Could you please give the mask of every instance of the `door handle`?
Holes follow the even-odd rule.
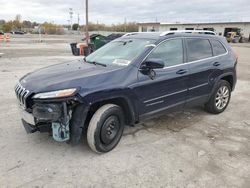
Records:
[[[176,74],[180,74],[181,75],[187,73],[187,70],[185,69],[180,69],[182,70],[178,70],[176,73]]]
[[[215,62],[214,64],[213,62],[213,66],[217,67],[221,65],[220,64],[219,62]]]

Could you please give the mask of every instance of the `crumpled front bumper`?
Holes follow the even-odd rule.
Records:
[[[38,131],[42,133],[46,133],[47,131],[49,134],[52,130],[51,128],[51,124],[43,124],[35,126],[28,123],[24,120],[22,118],[22,123],[24,127],[27,134],[30,134],[35,132]]]
[[[27,134],[33,133],[37,131],[37,128],[35,126],[28,123],[24,120],[22,118],[22,123],[24,127]]]
[[[31,125],[35,125],[35,120],[33,115],[31,114],[33,113],[30,113],[24,110],[23,108],[19,107],[19,112],[22,120]]]
[[[21,117],[22,123],[25,129],[28,134],[31,133],[33,133],[37,131],[37,129],[35,125],[35,121],[34,116],[30,113],[26,111],[20,106],[19,107],[19,113]]]
[[[75,145],[79,143],[83,132],[85,130],[86,126],[85,122],[89,111],[89,106],[83,103],[68,107],[68,110],[62,107],[67,103],[63,102],[37,103],[32,106],[32,113],[24,109],[20,109],[21,116],[23,125],[27,133],[33,133],[37,131],[42,132],[47,132],[53,134],[52,123],[64,123],[65,117],[69,119],[70,139],[68,143]],[[65,112],[71,112],[66,114]]]
[[[27,133],[33,133],[37,131],[42,132],[51,132],[51,123],[55,121],[59,121],[59,119],[62,115],[62,111],[60,109],[60,104],[57,105],[53,104],[42,104],[40,105],[34,105],[33,107],[32,113],[27,111],[21,106],[19,106],[19,111],[22,121],[24,127]]]

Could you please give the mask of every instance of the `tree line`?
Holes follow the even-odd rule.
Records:
[[[88,26],[89,31],[105,31],[126,32],[134,32],[138,31],[138,26],[136,22],[122,23],[115,24],[109,25],[96,23],[90,22]],[[72,28],[73,30],[77,30],[78,28],[78,24],[73,24]],[[80,26],[80,30],[83,31],[85,30],[85,25],[81,25],[83,26]]]
[[[72,25],[72,29],[70,25],[63,25],[52,23],[46,22],[42,23],[32,22],[28,20],[25,20],[21,21],[21,16],[17,15],[15,19],[10,21],[0,20],[0,30],[1,30],[5,32],[9,32],[13,30],[18,30],[32,33],[36,33],[40,30],[37,29],[40,28],[41,33],[54,34],[63,34],[65,30],[65,29],[78,31],[77,30],[84,32],[85,30],[85,25],[80,25],[80,26],[76,23]],[[115,24],[109,25],[98,23],[94,23],[90,22],[88,27],[90,32],[91,31],[99,31],[130,32],[134,32],[138,31],[138,27],[136,22],[122,23]]]

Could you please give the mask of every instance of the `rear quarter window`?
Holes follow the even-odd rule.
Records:
[[[210,41],[212,45],[214,56],[216,56],[224,54],[227,52],[225,48],[221,42],[216,40],[210,40]]]
[[[188,62],[195,61],[211,57],[213,56],[212,51],[211,45],[208,39],[192,38],[190,39],[186,39],[187,47],[188,57]]]

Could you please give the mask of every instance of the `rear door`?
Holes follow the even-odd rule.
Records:
[[[186,38],[185,41],[187,54],[187,58],[186,60],[189,67],[190,72],[188,84],[188,102],[191,102],[197,99],[198,100],[200,99],[202,103],[204,101],[202,100],[207,100],[208,94],[209,94],[212,87],[209,83],[210,81],[210,75],[212,74],[213,70],[213,54],[211,45],[209,40],[208,39],[200,38]]]
[[[230,57],[227,56],[228,52],[224,45],[218,40],[214,39],[210,39],[211,46],[212,44],[214,58],[212,66],[214,70],[214,75],[217,76],[222,73],[221,71],[229,66],[232,66],[228,63],[230,62]]]
[[[160,44],[146,59],[159,59],[164,61],[165,67],[162,69],[155,69],[155,78],[152,80],[149,76],[142,73],[143,72],[138,71],[138,81],[137,86],[135,89],[136,94],[140,100],[140,114],[147,114],[151,112],[156,112],[168,108],[176,106],[181,106],[185,103],[187,96],[188,67],[188,65],[184,63],[184,56],[183,39],[179,38],[168,40]]]

